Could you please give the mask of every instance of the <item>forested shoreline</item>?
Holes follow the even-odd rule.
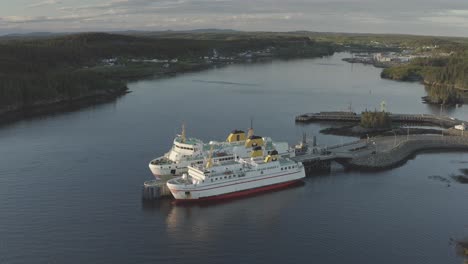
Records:
[[[315,57],[333,54],[335,47],[329,42],[317,42],[307,37],[270,34],[256,37],[252,34],[218,35],[182,35],[142,36],[101,33],[81,33],[47,38],[0,39],[0,115],[13,112],[25,111],[55,104],[67,105],[84,99],[97,98],[115,98],[127,92],[127,81],[172,75],[183,72],[205,69],[213,66],[258,59],[260,53],[262,59],[271,58]],[[243,53],[248,54],[243,57],[238,56]]]
[[[323,33],[305,32],[221,32],[169,32],[105,33],[83,33],[33,37],[0,37],[0,118],[6,114],[27,112],[52,106],[54,110],[62,106],[92,103],[112,100],[128,92],[127,82],[149,78],[159,78],[185,72],[202,70],[216,66],[273,59],[285,59],[318,57],[330,55],[337,51],[366,52],[394,51],[405,48],[418,49],[427,45],[437,45],[440,52],[450,53],[450,56],[421,58],[416,59],[407,64],[396,66],[383,70],[382,77],[396,80],[424,82],[428,87],[429,100],[436,103],[460,102],[460,89],[468,88],[468,54],[467,50],[468,40],[460,38],[441,38],[425,36]]]
[[[408,64],[391,67],[383,70],[381,74],[381,78],[404,81],[419,81],[425,84],[429,96],[425,99],[430,103],[441,104],[447,104],[464,103],[465,93],[468,89],[468,45],[460,44],[450,50],[449,56],[437,56],[426,58],[420,58],[414,60]]]

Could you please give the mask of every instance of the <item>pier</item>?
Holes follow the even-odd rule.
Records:
[[[294,157],[293,159],[304,164],[307,173],[322,172],[330,167],[330,162],[335,161],[341,164],[346,168],[350,169],[369,170],[383,170],[393,168],[403,164],[410,158],[419,152],[439,150],[442,151],[468,151],[468,136],[455,135],[455,130],[450,133],[438,135],[387,136],[371,138],[369,141],[365,139],[348,143],[344,145],[328,148],[326,153],[308,153],[304,155]]]
[[[388,113],[391,120],[396,123],[417,124],[429,124],[446,128],[452,127],[456,125],[460,125],[466,121],[453,118],[446,116],[440,116],[428,114],[402,114]],[[352,122],[359,123],[361,120],[361,114],[353,112],[339,111],[329,112],[309,113],[296,116],[295,121],[305,123],[326,121],[337,122]]]

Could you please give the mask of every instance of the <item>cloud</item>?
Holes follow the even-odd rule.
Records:
[[[185,3],[185,0],[164,1],[160,0],[115,0],[101,4],[90,5],[74,6],[61,7],[59,10],[64,11],[80,12],[81,11],[89,12],[107,10],[119,10],[128,11],[132,10],[139,11],[143,11],[147,8],[155,9],[162,8],[175,7],[181,4]]]
[[[67,5],[58,5],[64,0],[44,0],[28,6],[33,7],[48,6],[47,10],[43,8],[32,8],[26,13],[0,18],[0,27],[19,26],[24,29],[37,30],[47,30],[54,29],[59,31],[76,30],[85,30],[140,29],[151,30],[209,28],[230,28],[240,30],[249,30],[288,31],[299,30],[382,33],[409,33],[443,35],[468,35],[466,28],[468,24],[468,0],[441,1],[437,0],[341,0],[276,0],[107,0],[103,2],[91,1],[96,4],[85,4],[80,0],[66,0]]]
[[[0,18],[4,23],[19,24],[35,23],[54,22],[75,22],[94,17],[92,16],[91,16],[69,15],[71,16],[60,16],[56,17],[38,16],[33,17],[23,16],[11,16]]]
[[[445,10],[426,16],[420,17],[420,20],[427,22],[434,23],[436,23],[440,25],[446,25],[454,27],[463,28],[468,28],[468,9],[455,9],[451,10]]]
[[[44,1],[43,1],[31,4],[26,7],[30,8],[34,8],[46,6],[54,5],[62,3],[62,1],[58,0],[46,0]]]

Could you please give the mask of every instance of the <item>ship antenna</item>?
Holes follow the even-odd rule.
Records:
[[[181,142],[184,143],[185,143],[186,139],[186,136],[185,125],[183,122],[182,127]]]
[[[250,121],[250,129],[249,127],[247,138],[249,138],[254,135],[253,123],[253,119],[251,116]]]
[[[213,145],[211,145],[209,155],[208,160],[206,164],[206,167],[207,169],[212,167],[213,166],[213,162],[212,158],[213,154]]]

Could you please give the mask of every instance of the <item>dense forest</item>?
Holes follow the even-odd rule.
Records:
[[[371,128],[375,129],[390,128],[392,124],[391,118],[389,117],[388,113],[384,112],[374,111],[375,112],[369,111],[362,112],[362,113],[360,125],[365,128]]]
[[[385,78],[404,81],[420,81],[426,84],[430,102],[444,104],[458,103],[462,101],[463,92],[468,89],[468,44],[455,44],[453,43],[447,46],[440,47],[451,54],[447,56],[436,56],[416,59],[407,64],[400,65],[384,69],[381,74],[382,78]]]
[[[150,36],[98,33],[77,34],[35,38],[0,38],[0,113],[16,110],[28,109],[36,106],[62,102],[68,102],[83,98],[99,96],[115,96],[126,92],[126,81],[170,73],[175,73],[209,67],[208,63],[202,59],[213,55],[213,50],[223,56],[234,56],[241,52],[262,50],[268,48],[273,50],[271,56],[284,58],[299,57],[312,57],[332,54],[335,50],[331,43],[314,41],[307,37],[271,34],[259,37],[247,34],[219,36],[208,36],[175,35],[167,34]],[[169,66],[161,63],[145,63],[138,61],[151,60],[177,60]],[[112,60],[112,64],[104,64],[105,60]]]

